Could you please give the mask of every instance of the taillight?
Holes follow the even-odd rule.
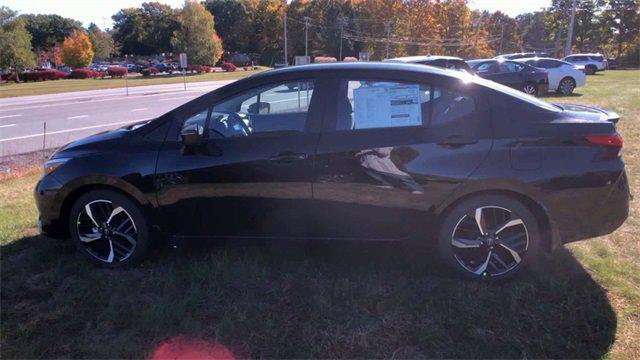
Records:
[[[613,159],[619,157],[621,153],[623,145],[623,139],[619,134],[615,133],[610,135],[586,136],[585,138],[590,144],[602,146],[605,148],[602,154],[602,159]]]

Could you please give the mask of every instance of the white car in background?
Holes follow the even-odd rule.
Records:
[[[586,73],[588,75],[594,75],[598,71],[602,71],[606,69],[607,65],[607,61],[603,55],[598,53],[593,53],[589,54],[574,54],[564,57],[562,60],[570,63],[576,65],[581,65],[585,67]]]
[[[577,66],[561,60],[550,58],[536,57],[534,58],[526,58],[513,60],[518,62],[522,62],[532,66],[546,70],[548,72],[549,90],[553,90],[557,91],[563,95],[570,95],[576,87],[584,86],[586,82],[585,69],[583,66]]]

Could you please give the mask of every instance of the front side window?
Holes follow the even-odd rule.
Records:
[[[500,73],[509,73],[518,72],[522,70],[524,66],[520,64],[513,62],[502,62],[498,64]]]
[[[341,82],[338,100],[338,110],[335,130],[350,130],[420,126],[428,123],[431,94],[431,87],[425,84],[383,81],[357,80],[351,80]]]
[[[490,74],[496,72],[494,71],[493,62],[486,62],[477,66],[475,69],[479,74]]]
[[[258,135],[293,133],[303,132],[307,121],[308,110],[314,93],[314,81],[305,80],[286,82],[248,90],[214,105],[212,110],[208,127],[210,137],[232,137]]]

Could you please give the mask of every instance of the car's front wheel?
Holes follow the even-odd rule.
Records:
[[[539,228],[535,217],[527,207],[515,199],[507,196],[488,194],[478,196],[465,200],[449,211],[441,225],[439,236],[439,247],[442,258],[449,267],[463,276],[474,279],[487,279],[494,280],[513,276],[534,261],[538,255],[540,238]]]
[[[538,90],[536,84],[529,82],[528,82],[523,85],[522,91],[530,95],[537,96],[538,94]]]
[[[143,260],[149,251],[150,244],[148,224],[142,211],[138,205],[122,194],[108,190],[94,190],[79,197],[72,207],[69,218],[69,227],[71,235],[80,252],[93,263],[99,266],[113,268],[123,267],[136,264]]]
[[[561,94],[566,96],[572,94],[576,86],[575,82],[572,78],[568,77],[564,77],[560,82],[558,88],[558,90]]]

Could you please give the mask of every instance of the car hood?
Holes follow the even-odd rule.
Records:
[[[596,120],[604,121],[608,121],[613,123],[617,123],[621,117],[617,113],[609,111],[596,107],[578,104],[568,103],[552,103],[561,108],[564,114],[577,118],[587,120],[598,121]]]
[[[149,122],[150,121],[143,121],[124,126],[116,129],[101,132],[69,143],[61,147],[51,158],[82,156],[81,155],[91,152],[110,149],[122,139],[130,135],[132,131]]]

